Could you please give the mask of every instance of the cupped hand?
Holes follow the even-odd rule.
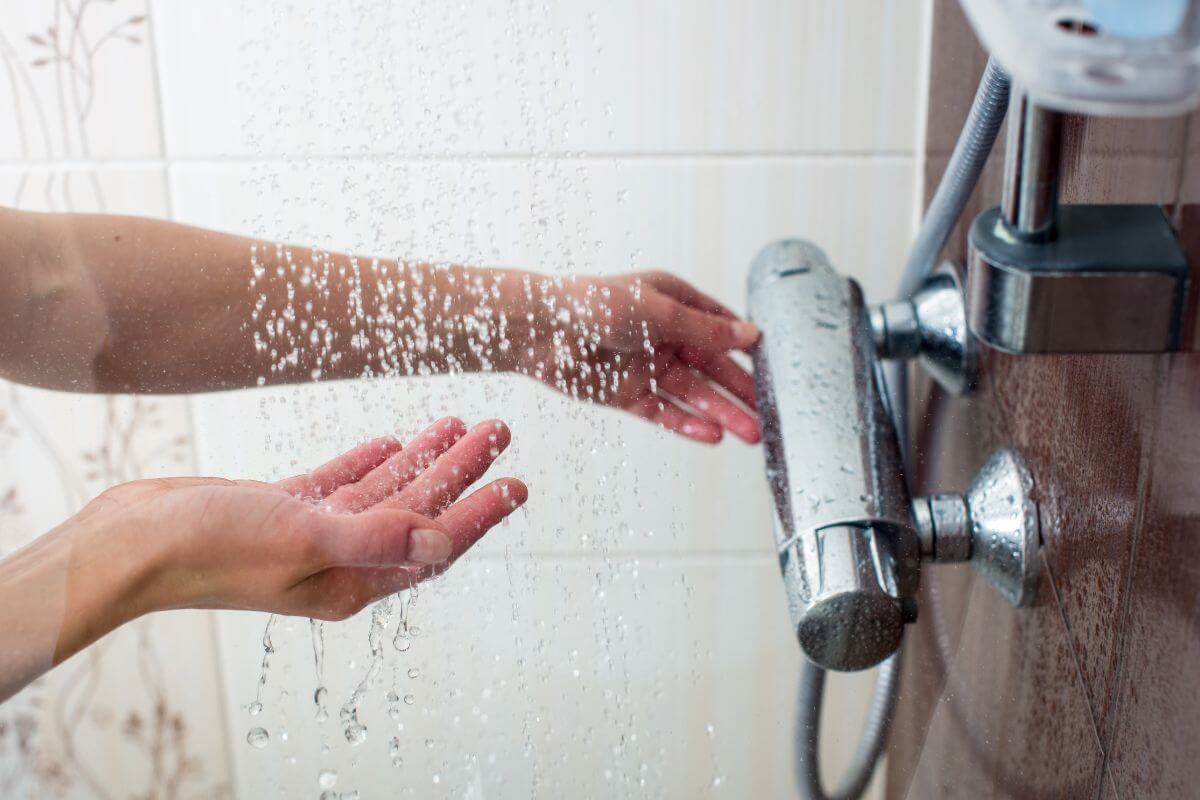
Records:
[[[344,619],[376,600],[410,586],[445,568],[527,499],[526,486],[514,478],[497,479],[460,500],[460,494],[481,477],[510,441],[509,429],[500,421],[486,421],[468,430],[460,420],[448,417],[433,424],[404,447],[394,438],[379,438],[354,448],[313,471],[272,484],[207,478],[183,478],[137,481],[110,489],[81,512],[80,519],[134,530],[152,565],[142,580],[141,611],[188,607],[252,609],[326,619]]]
[[[573,397],[621,408],[694,440],[707,443],[719,442],[725,430],[752,444],[760,440],[761,433],[757,419],[753,377],[729,355],[732,351],[749,349],[760,336],[756,327],[681,279],[663,272],[641,272],[607,278],[582,277],[544,282],[529,316],[534,320],[527,343],[518,342],[518,369]]]

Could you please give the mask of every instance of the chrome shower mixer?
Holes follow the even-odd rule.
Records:
[[[861,670],[879,663],[899,648],[905,624],[916,620],[916,594],[922,561],[971,563],[1014,605],[1028,604],[1036,589],[1039,531],[1032,479],[1019,454],[1009,449],[995,452],[965,495],[939,494],[914,499],[909,496],[898,439],[881,374],[881,356],[920,357],[936,368],[932,371],[956,392],[969,389],[974,358],[964,316],[962,292],[949,273],[936,274],[912,299],[867,310],[857,283],[835,271],[819,247],[803,240],[785,240],[770,245],[757,256],[749,277],[749,316],[765,333],[754,354],[757,390],[775,518],[775,537],[792,620],[802,650],[816,665],[833,670]]]

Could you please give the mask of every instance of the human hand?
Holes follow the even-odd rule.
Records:
[[[758,340],[758,329],[683,280],[664,272],[643,272],[605,278],[525,279],[523,290],[526,327],[522,337],[519,315],[515,323],[516,371],[528,374],[570,396],[621,408],[689,438],[706,443],[719,442],[726,429],[750,444],[761,440],[761,431],[753,411],[756,407],[753,378],[728,353],[750,347]]]
[[[309,473],[272,484],[207,478],[183,478],[137,481],[107,490],[78,515],[79,524],[102,533],[107,557],[123,559],[140,556],[146,562],[132,606],[140,613],[168,608],[191,607],[252,609],[327,619],[344,619],[376,600],[423,580],[457,559],[485,533],[526,501],[527,488],[515,478],[501,478],[455,502],[466,488],[480,478],[511,439],[502,421],[481,422],[468,432],[460,420],[448,418],[433,424],[403,448],[395,438],[380,438],[354,448]]]

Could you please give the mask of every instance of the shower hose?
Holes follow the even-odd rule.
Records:
[[[1001,67],[990,59],[982,76],[964,126],[907,257],[898,295],[910,298],[930,274],[979,179],[995,141],[1008,106],[1010,79]],[[823,787],[819,770],[819,727],[826,671],[804,659],[801,667],[796,715],[796,779],[800,797],[806,800],[856,800],[865,791],[885,743],[895,703],[900,670],[900,649],[879,665],[867,720],[853,759],[840,784],[830,793]],[[906,445],[906,414],[907,376],[902,364],[893,364],[887,371],[887,388],[901,445]]]

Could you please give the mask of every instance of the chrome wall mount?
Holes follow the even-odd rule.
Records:
[[[768,245],[756,258],[749,279],[750,316],[764,332],[754,355],[758,399],[775,517],[775,537],[791,615],[801,647],[813,663],[835,670],[860,670],[877,664],[898,649],[905,623],[914,621],[921,560],[972,562],[1013,603],[1027,602],[1037,574],[1038,521],[1029,474],[1014,451],[1004,451],[989,462],[965,496],[938,495],[913,501],[908,493],[896,433],[882,385],[877,341],[893,356],[959,354],[948,342],[955,326],[965,333],[960,292],[954,324],[944,324],[952,285],[942,282],[908,308],[895,304],[868,314],[858,284],[834,271],[821,249],[805,241],[787,240]]]
[[[1053,240],[1029,242],[1015,235],[998,207],[982,213],[971,225],[969,240],[968,316],[972,332],[993,347],[1012,353],[1161,352],[1178,349],[1189,270],[1186,257],[1160,207],[1141,205],[1069,205],[1059,208]]]
[[[979,215],[970,226],[968,266],[968,322],[972,333],[991,346],[1012,353],[1161,352],[1178,349],[1189,274],[1186,256],[1161,208],[1153,205],[1057,205],[1062,115],[1033,104],[1025,94],[1016,94],[1010,110],[1002,204]]]

